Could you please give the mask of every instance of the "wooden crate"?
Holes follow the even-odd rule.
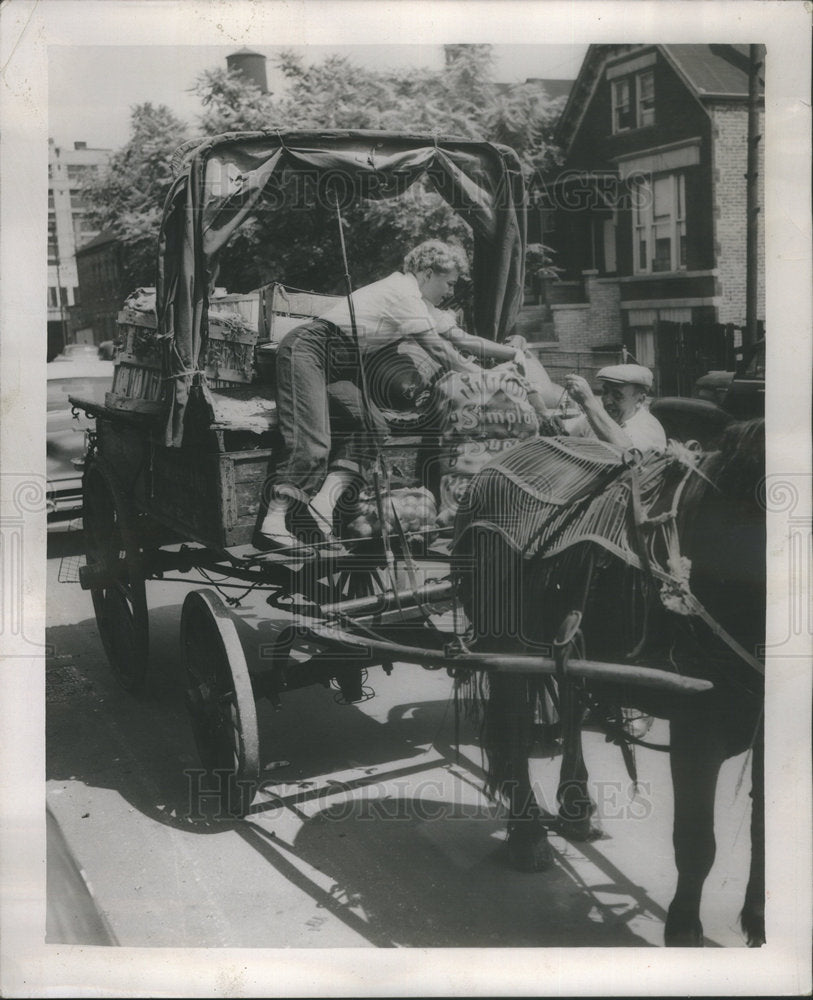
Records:
[[[254,381],[254,349],[257,342],[257,331],[234,323],[228,315],[209,314],[208,323],[208,335],[204,365],[209,384],[215,387],[246,384]]]
[[[266,476],[271,450],[263,449],[241,452],[221,453],[194,448],[170,448],[156,445],[153,451],[151,469],[152,487],[144,502],[144,509],[160,521],[174,528],[187,537],[218,548],[250,543],[256,524],[261,500],[262,485]]]
[[[278,343],[290,330],[307,321],[322,316],[331,308],[343,300],[343,296],[328,295],[291,288],[275,282],[259,288],[260,300],[259,323],[259,341]]]
[[[223,435],[200,428],[200,433],[189,435],[191,441],[177,448],[165,446],[160,426],[135,426],[120,418],[112,420],[101,417],[97,422],[99,454],[110,466],[125,492],[139,510],[183,539],[221,548],[250,543],[260,508],[262,489],[272,452],[269,448],[223,452]]]
[[[209,313],[238,313],[256,332],[259,328],[260,308],[260,291],[256,290],[245,294],[233,293],[212,297],[209,302]]]
[[[111,391],[107,393],[105,399],[106,405],[112,408],[144,413],[162,413],[165,407],[166,383],[162,377],[160,365],[152,363],[135,363],[125,360],[117,360],[114,370],[114,376]]]

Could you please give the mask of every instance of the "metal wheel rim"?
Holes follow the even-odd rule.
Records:
[[[181,614],[181,653],[190,693],[189,708],[193,731],[201,761],[207,770],[226,772],[238,783],[256,781],[259,775],[259,742],[256,711],[249,672],[234,622],[220,598],[212,590],[198,590],[187,595]]]
[[[125,573],[110,584],[91,587],[91,596],[101,641],[114,675],[124,689],[134,693],[142,689],[146,681],[148,665],[149,633],[145,583],[141,568],[137,542],[131,525],[132,515],[108,471],[97,461],[87,468],[83,483],[83,524],[87,565],[105,565],[123,558],[126,565]]]

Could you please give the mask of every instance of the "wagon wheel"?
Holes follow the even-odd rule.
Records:
[[[359,565],[338,570],[327,579],[327,598],[325,603],[334,603],[355,598],[367,597],[383,593],[390,588],[389,574],[383,566],[371,563],[365,566],[362,561]],[[336,677],[344,702],[357,702],[364,699],[363,680],[363,666],[350,663],[336,671]]]
[[[210,785],[228,816],[243,816],[248,812],[259,777],[259,744],[257,718],[250,676],[235,624],[220,598],[212,590],[204,589],[189,593],[184,602],[181,617],[181,652],[188,683],[187,706],[200,759],[210,778]]]
[[[83,478],[83,524],[87,565],[98,571],[97,581],[90,588],[98,629],[108,660],[119,683],[127,690],[136,693],[144,687],[148,666],[149,640],[148,616],[142,560],[134,524],[135,514],[108,467],[96,459],[88,465]]]
[[[333,574],[329,582],[330,603],[337,602],[342,600],[370,596],[383,593],[391,588],[389,575],[385,567],[380,565],[369,565],[342,569]]]

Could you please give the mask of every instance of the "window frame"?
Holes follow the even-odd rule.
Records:
[[[611,81],[611,120],[612,134],[618,134],[645,127],[655,125],[655,78],[654,67],[649,67]],[[626,115],[631,119],[630,124],[620,125],[619,120],[619,111],[626,107]],[[645,99],[642,82],[645,77],[652,80],[649,94]],[[623,104],[619,99],[619,94],[623,87],[626,91],[627,99]]]
[[[687,270],[685,171],[672,171],[647,176],[634,183],[632,194],[632,209],[633,275],[672,274]],[[657,229],[668,224],[670,247],[669,267],[665,268],[656,267]],[[670,181],[670,210],[668,215],[655,216],[655,183],[665,179]],[[641,247],[646,247],[645,262],[641,263]],[[667,223],[662,222],[664,218],[668,219]]]

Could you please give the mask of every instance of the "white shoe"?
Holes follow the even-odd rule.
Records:
[[[288,530],[285,518],[285,511],[271,511],[266,516],[260,528],[255,534],[254,543],[255,547],[265,551],[272,550],[308,550],[309,547],[305,545]]]

